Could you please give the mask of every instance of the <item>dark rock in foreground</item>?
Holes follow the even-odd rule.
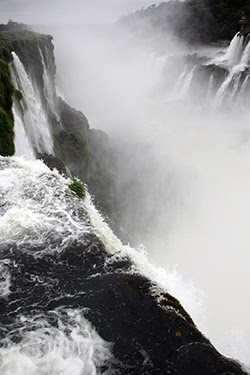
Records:
[[[113,343],[113,353],[117,361],[107,365],[113,368],[114,373],[125,375],[173,374],[178,375],[220,375],[245,374],[237,363],[220,355],[207,339],[199,332],[187,314],[173,297],[162,293],[165,299],[163,304],[157,303],[157,298],[150,295],[151,282],[137,272],[130,270],[131,262],[127,259],[118,260],[107,254],[103,246],[95,236],[89,235],[86,239],[86,245],[73,246],[61,254],[49,255],[36,258],[32,255],[13,249],[5,254],[10,260],[8,266],[10,270],[12,282],[11,293],[7,299],[0,299],[0,319],[2,324],[0,330],[0,340],[7,336],[13,328],[17,314],[29,315],[40,313],[47,314],[57,308],[64,306],[71,308],[81,309],[84,315],[92,324],[102,338],[109,342]],[[38,249],[24,249],[34,252]],[[175,302],[177,310],[172,307]]]

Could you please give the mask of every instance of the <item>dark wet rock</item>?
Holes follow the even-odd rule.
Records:
[[[49,155],[45,153],[41,154],[39,154],[37,155],[38,159],[41,159],[51,170],[56,169],[62,174],[67,175],[66,167],[65,166],[61,159],[52,155]]]
[[[106,253],[105,248],[94,234],[88,234],[84,245],[78,246],[73,245],[61,254],[49,255],[38,257],[23,253],[13,248],[9,254],[10,262],[8,266],[12,275],[11,293],[7,299],[0,299],[0,332],[2,339],[12,330],[17,316],[21,314],[29,316],[36,313],[48,314],[55,309],[62,307],[81,309],[85,317],[90,321],[102,338],[113,344],[112,350],[117,361],[112,365],[117,374],[128,375],[172,374],[181,375],[243,375],[244,373],[239,365],[233,361],[222,356],[200,332],[192,322],[170,304],[159,304],[157,298],[149,292],[152,285],[150,281],[131,268],[131,262],[125,258],[119,259]],[[162,293],[165,299],[173,303],[170,295]],[[36,252],[35,248],[29,250]]]

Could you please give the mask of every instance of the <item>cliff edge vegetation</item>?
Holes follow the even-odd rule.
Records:
[[[250,0],[188,0],[184,1],[174,0],[167,2],[162,2],[157,6],[154,4],[145,9],[142,9],[133,14],[124,17],[119,21],[123,24],[131,26],[138,32],[137,25],[141,28],[143,24],[150,27],[150,30],[154,29],[159,32],[169,31],[174,33],[174,35],[190,44],[204,44],[214,42],[225,39],[230,41],[236,33],[241,29],[239,21],[243,13],[250,19]],[[246,30],[250,31],[248,24]]]

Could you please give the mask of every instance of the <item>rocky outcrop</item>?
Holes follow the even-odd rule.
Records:
[[[129,260],[125,258],[118,258],[106,253],[104,247],[94,235],[88,235],[85,245],[71,246],[62,253],[40,257],[33,256],[37,248],[26,248],[24,252],[12,248],[9,264],[12,277],[11,293],[7,299],[1,299],[0,314],[1,323],[5,325],[5,330],[0,331],[0,335],[5,335],[7,330],[12,329],[12,342],[20,341],[19,331],[15,329],[16,314],[27,316],[31,314],[41,314],[46,317],[50,311],[55,311],[63,306],[73,309],[78,309],[93,325],[101,337],[112,345],[112,350],[115,360],[111,363],[106,363],[107,368],[111,367],[116,374],[127,375],[161,375],[165,374],[186,375],[242,375],[246,374],[237,363],[219,354],[209,341],[199,332],[186,312],[181,307],[178,301],[169,296],[160,293],[156,296],[151,294],[152,283],[133,269]],[[165,304],[159,302],[163,297]]]
[[[115,207],[114,182],[109,171],[114,163],[114,154],[112,151],[112,146],[107,135],[101,130],[90,129],[88,121],[82,113],[69,106],[64,100],[58,97],[58,111],[60,122],[57,127],[53,126],[53,134],[55,155],[60,158],[67,167],[71,174],[79,178],[87,184],[90,192],[94,198],[96,206],[100,209],[103,214],[108,216],[111,220],[114,216]]]

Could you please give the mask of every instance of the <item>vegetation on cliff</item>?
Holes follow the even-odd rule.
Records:
[[[187,0],[185,1],[174,0],[162,3],[157,6],[153,5],[146,9],[142,9],[121,19],[121,23],[129,25],[136,29],[138,23],[141,27],[143,22],[158,31],[173,31],[176,36],[192,44],[196,43],[210,43],[222,39],[226,39],[230,40],[240,29],[239,21],[243,12],[250,19],[250,0],[238,0],[237,2],[233,0]]]
[[[69,188],[74,195],[80,199],[84,199],[85,195],[85,188],[83,183],[79,179],[73,178],[71,183],[69,184]]]
[[[8,65],[4,60],[0,59],[0,136],[0,155],[5,156],[13,155],[15,151],[14,142],[14,118],[12,112],[12,96],[14,92],[14,87],[11,81],[11,77]]]

